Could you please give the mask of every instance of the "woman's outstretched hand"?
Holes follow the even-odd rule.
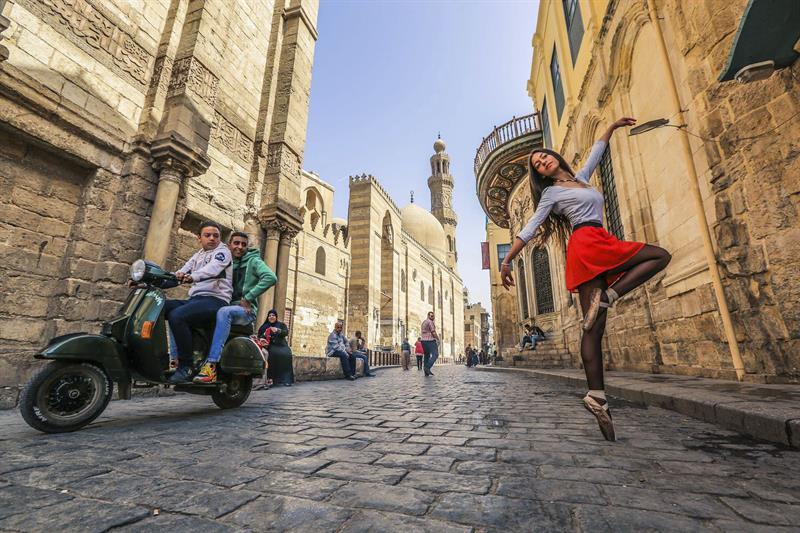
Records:
[[[501,266],[501,282],[503,286],[506,290],[515,285],[510,269],[510,265],[503,263]]]
[[[623,117],[612,123],[612,127],[616,129],[622,127],[632,126],[636,124],[636,119],[631,117]]]

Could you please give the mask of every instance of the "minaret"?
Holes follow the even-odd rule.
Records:
[[[431,213],[439,220],[443,227],[446,235],[447,263],[451,269],[456,270],[457,260],[456,243],[455,238],[456,234],[457,218],[452,206],[452,194],[454,181],[449,172],[450,159],[445,151],[446,145],[439,135],[433,146],[435,154],[430,158],[432,173],[428,180],[428,184],[431,194]]]

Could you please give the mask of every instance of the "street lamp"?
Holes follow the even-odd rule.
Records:
[[[669,119],[660,118],[658,119],[654,119],[639,125],[633,128],[629,132],[629,136],[632,136],[647,132],[660,127],[667,126],[674,127],[679,129],[685,127],[685,125],[677,125],[669,124]]]

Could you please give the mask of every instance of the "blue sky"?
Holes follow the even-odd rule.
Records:
[[[490,308],[488,272],[481,270],[480,242],[485,240],[485,216],[476,198],[473,159],[481,141],[495,126],[534,110],[526,91],[532,56],[531,44],[539,2],[531,0],[320,0],[318,27],[319,33],[314,62],[308,131],[304,167],[317,173],[336,188],[333,216],[347,218],[348,176],[363,173],[375,175],[401,208],[409,202],[409,191],[415,190],[415,202],[429,209],[430,195],[427,186],[434,140],[440,131],[451,159],[451,174],[455,177],[454,206],[459,218],[457,240],[460,273],[470,292],[470,300]]]

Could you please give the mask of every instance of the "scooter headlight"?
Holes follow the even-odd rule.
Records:
[[[138,282],[142,280],[146,271],[146,264],[143,259],[139,259],[132,264],[130,268],[130,278],[134,281]]]

